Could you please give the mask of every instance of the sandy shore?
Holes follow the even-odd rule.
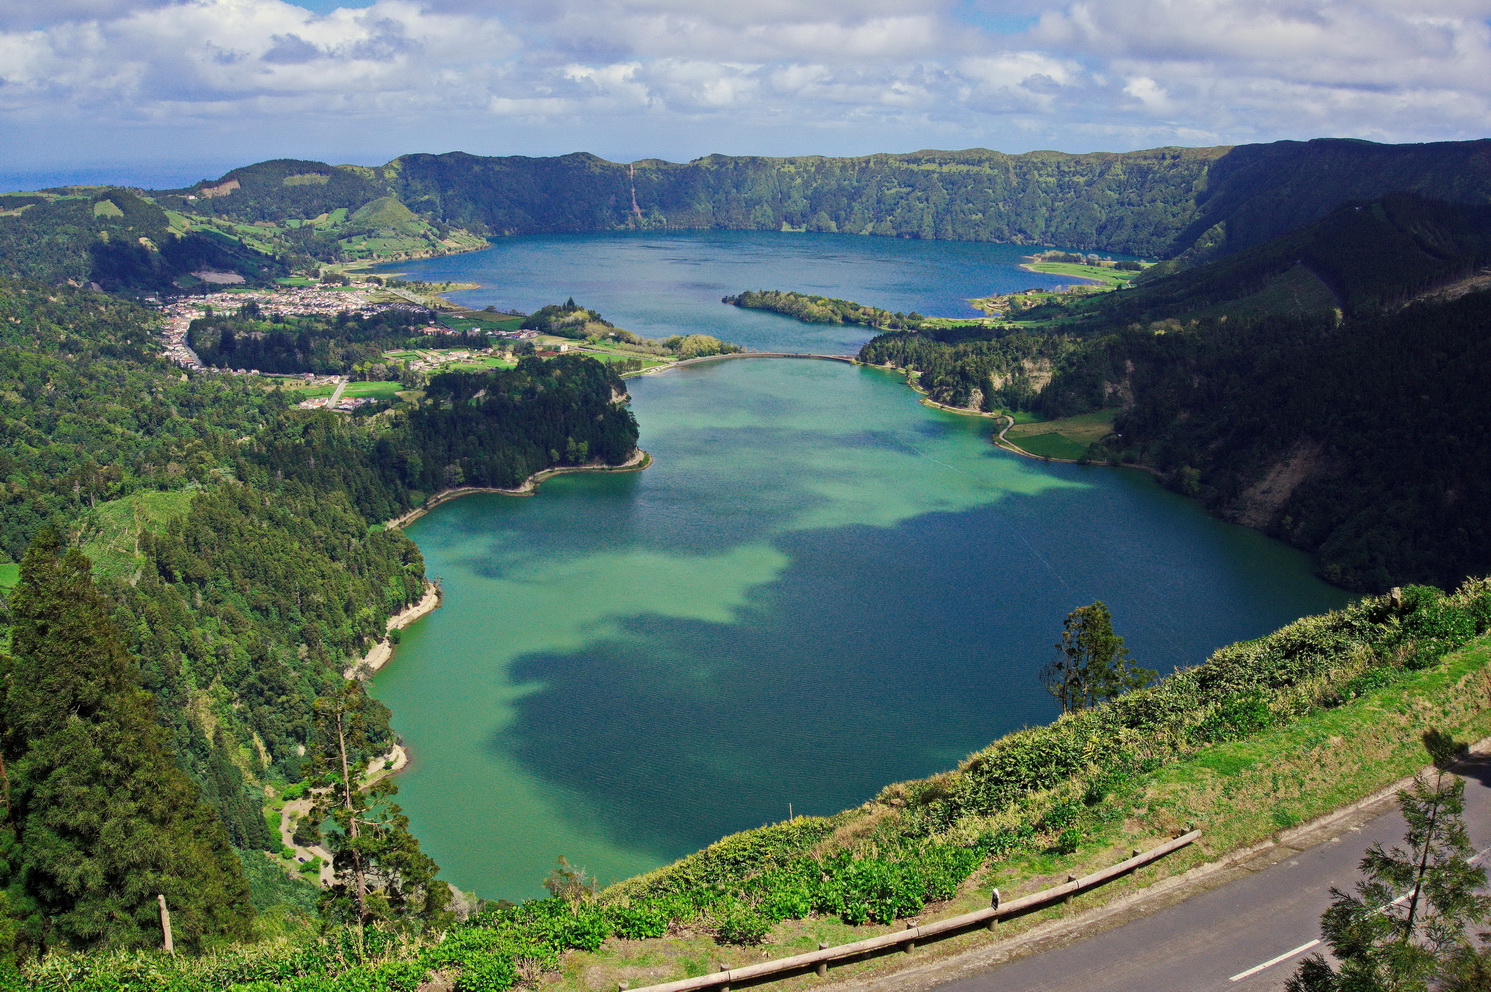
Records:
[[[385,528],[402,527],[418,519],[439,505],[466,495],[481,493],[490,493],[517,496],[532,496],[544,480],[563,474],[595,472],[618,472],[639,471],[651,465],[651,456],[639,447],[627,461],[618,465],[610,465],[598,463],[579,466],[567,466],[547,469],[531,475],[517,488],[481,487],[460,487],[444,490],[428,499],[422,506],[385,522]]]
[[[390,638],[385,636],[363,656],[343,671],[344,678],[365,678],[378,670],[389,661],[393,653],[394,646]],[[420,601],[387,620],[386,632],[404,628],[431,612],[439,606],[441,593],[437,586],[427,580],[424,595]]]
[[[494,493],[517,496],[528,496],[536,492],[541,482],[557,475],[584,472],[616,472],[641,470],[651,464],[651,456],[639,447],[627,461],[619,465],[598,464],[552,468],[533,474],[519,487],[509,489],[490,487],[459,487],[443,491],[430,498],[424,505],[386,522],[385,528],[404,527],[442,503],[473,493]],[[348,666],[343,673],[345,679],[367,678],[388,663],[394,653],[394,643],[386,636],[372,647],[365,655]],[[433,583],[427,582],[423,599],[387,620],[386,631],[392,631],[406,627],[439,607],[441,592]]]
[[[298,862],[304,863],[314,857],[322,861],[318,880],[322,888],[330,888],[334,883],[331,853],[322,845],[302,846],[296,843],[294,835],[297,824],[313,807],[313,799],[304,797],[286,802],[281,811],[279,829],[281,842],[292,850]],[[409,762],[408,751],[400,744],[395,744],[381,762],[377,760],[373,761],[360,788],[366,789],[385,776],[395,774],[402,770]]]

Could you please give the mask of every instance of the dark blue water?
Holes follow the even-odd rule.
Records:
[[[1057,715],[1039,680],[1070,609],[1103,599],[1140,664],[1165,671],[1203,661],[1213,649],[1345,602],[1345,595],[1311,577],[1306,557],[1241,527],[1223,524],[1138,472],[1033,462],[992,446],[991,421],[926,409],[896,375],[832,362],[753,359],[696,366],[631,380],[633,407],[655,464],[643,473],[553,478],[534,499],[479,495],[443,505],[408,529],[447,590],[443,608],[408,630],[393,662],[372,683],[416,759],[400,792],[421,841],[456,884],[489,897],[532,896],[559,853],[609,882],[660,865],[729,833],[799,813],[829,814],[871,798],[884,784],[941,771],[1004,733]],[[714,321],[756,348],[827,349],[823,335],[855,334],[719,306],[718,293],[753,286],[801,288],[935,313],[934,303],[1032,278],[986,254],[996,248],[822,236],[712,234],[514,239],[483,253],[421,266],[420,277],[481,278],[471,301],[523,307],[572,295],[647,334]],[[919,289],[906,271],[959,273],[958,291]]]
[[[1038,248],[984,243],[924,241],[842,235],[723,231],[667,234],[636,233],[530,236],[498,239],[490,250],[384,267],[413,279],[481,283],[481,288],[451,294],[452,300],[473,307],[494,306],[528,312],[571,296],[619,326],[650,337],[703,332],[758,350],[810,350],[825,353],[851,353],[872,335],[865,327],[833,325],[804,325],[785,317],[723,305],[720,298],[751,289],[778,289],[820,294],[903,312],[946,317],[979,317],[967,300],[1025,288],[1050,287],[1072,281],[1019,269],[1019,263]]]

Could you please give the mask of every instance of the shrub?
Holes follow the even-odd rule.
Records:
[[[483,953],[468,958],[462,964],[461,973],[454,986],[455,992],[505,992],[516,984],[518,977],[517,967],[511,958],[503,954]]]
[[[714,927],[717,940],[722,943],[746,946],[753,946],[762,943],[769,932],[773,921],[749,905],[734,900],[723,902],[716,907],[714,919]]]
[[[673,917],[670,908],[658,902],[645,901],[637,905],[611,906],[604,911],[614,933],[620,937],[633,940],[660,937],[666,934]]]
[[[827,895],[829,908],[847,922],[855,925],[868,921],[884,924],[920,911],[924,904],[922,880],[913,866],[889,862],[880,858],[869,857],[848,860],[832,875]]]

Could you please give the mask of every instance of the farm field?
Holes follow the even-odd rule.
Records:
[[[1005,435],[1007,440],[1029,453],[1043,457],[1078,459],[1087,454],[1090,446],[1113,432],[1113,421],[1117,410],[1107,410],[1048,421],[1021,420],[1029,415],[1016,415],[1016,423]]]

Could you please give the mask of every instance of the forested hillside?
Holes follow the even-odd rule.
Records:
[[[1196,258],[1245,249],[1322,216],[1344,201],[1369,199],[1400,190],[1455,202],[1486,203],[1491,196],[1491,162],[1486,141],[1399,147],[1341,140],[1206,149],[1164,148],[1130,153],[1074,155],[1050,152],[1007,155],[980,149],[851,158],[745,158],[712,155],[683,165],[650,160],[627,166],[580,154],[553,159],[485,158],[463,154],[403,156],[381,172],[411,208],[449,224],[489,234],[647,227],[807,230],[906,237],[1049,244],[1166,258],[1188,253]]]
[[[341,373],[360,363],[382,363],[386,350],[410,347],[423,347],[427,342],[418,330],[429,323],[428,313],[388,308],[363,314],[344,311],[335,315],[282,316],[265,314],[252,302],[234,313],[206,315],[191,321],[186,341],[206,366],[222,368],[250,368],[275,374]],[[489,340],[477,330],[465,334],[444,336],[440,342],[445,347],[486,348]]]
[[[39,197],[11,212],[6,210],[12,197],[0,197],[0,276],[49,282],[97,283],[103,290],[174,291],[179,280],[198,281],[190,274],[202,270],[233,272],[255,280],[287,274],[283,262],[219,231],[182,229],[158,204],[128,189],[100,188]]]
[[[254,280],[311,264],[444,253],[481,247],[480,235],[635,229],[802,230],[916,238],[1043,244],[1197,262],[1252,248],[1328,214],[1340,204],[1404,192],[1460,204],[1484,204],[1491,200],[1491,143],[1484,141],[1407,146],[1336,139],[1208,149],[1164,148],[1123,153],[1007,155],[982,149],[871,155],[857,158],[710,156],[682,164],[651,160],[621,165],[585,153],[548,158],[413,154],[370,168],[294,160],[264,161],[178,191],[70,190],[0,198],[0,273],[57,282],[68,279],[135,291],[195,286],[194,270],[230,271]]]
[[[198,881],[182,866],[183,937],[242,934],[249,908],[236,846],[262,905],[272,900],[273,871],[262,853],[282,846],[264,820],[265,789],[300,782],[317,723],[317,699],[341,698],[347,661],[383,636],[386,618],[424,595],[423,558],[401,531],[373,526],[455,483],[509,486],[546,467],[628,459],[638,438],[620,380],[599,362],[573,355],[547,363],[530,358],[511,371],[435,376],[417,408],[355,419],[291,408],[280,393],[255,380],[184,373],[161,357],[152,313],[104,294],[6,281],[0,292],[0,507],[5,561],[23,561],[13,599],[0,601],[0,647],[8,640],[16,661],[0,667],[0,692],[30,693],[24,678],[64,629],[54,625],[75,600],[105,641],[89,642],[77,678],[103,681],[101,720],[138,747],[147,770],[114,769],[129,785],[66,758],[80,789],[155,789],[154,805],[137,814],[163,831],[190,830],[214,867]],[[75,829],[59,801],[23,791],[0,820],[22,857],[0,842],[0,892],[7,892],[16,930],[0,923],[26,954],[45,948],[139,944],[159,890],[147,870],[124,885],[113,866],[94,872],[88,857],[128,863],[129,852],[81,847],[47,852],[38,823]],[[21,718],[14,695],[0,752],[13,784],[42,758]],[[365,749],[382,754],[392,742],[385,709],[362,699]],[[135,922],[128,926],[83,921],[103,900]],[[130,798],[119,795],[121,829],[130,822]],[[70,873],[89,881],[63,885],[45,880]],[[59,568],[65,592],[46,591]],[[216,908],[194,910],[200,897]]]
[[[1480,727],[1484,659],[1445,655],[1488,631],[1487,573],[1491,571],[1491,409],[1484,400],[1491,373],[1491,141],[1409,146],[1319,142],[1105,154],[930,152],[845,159],[708,157],[685,164],[411,154],[374,169],[274,160],[172,192],[74,188],[0,198],[0,987],[24,964],[31,987],[356,990],[434,986],[502,990],[556,968],[563,952],[693,929],[723,943],[756,944],[776,925],[814,913],[853,925],[899,918],[956,895],[970,873],[1020,862],[1035,875],[1151,833],[1157,773],[1227,742],[1284,731],[1388,689],[1427,697],[1453,675],[1454,720]],[[622,463],[636,454],[637,426],[614,368],[578,355],[521,359],[514,370],[434,374],[401,405],[370,404],[351,416],[299,409],[262,379],[186,371],[162,358],[155,314],[102,289],[133,297],[272,278],[338,261],[470,249],[479,234],[674,228],[792,230],[1049,244],[1169,259],[1131,287],[1026,309],[1006,326],[952,326],[832,298],[753,290],[732,301],[818,321],[900,328],[865,345],[862,360],[905,369],[935,401],[980,410],[1113,419],[1088,459],[1139,463],[1217,512],[1313,551],[1322,576],[1358,591],[1428,581],[1460,592],[1413,588],[1228,649],[1156,686],[996,743],[941,777],[889,788],[873,803],[830,819],[803,818],[731,840],[593,900],[580,874],[560,865],[548,902],[486,908],[458,927],[384,783],[361,790],[394,741],[385,710],[342,674],[427,587],[421,553],[389,520],[453,486],[513,486],[548,467]],[[340,368],[409,341],[414,321],[402,316],[269,318],[249,310],[199,321],[191,336],[206,361],[299,372]],[[255,908],[313,902],[264,807],[293,795],[309,806],[299,844],[330,833],[338,880],[315,923]],[[134,953],[157,940],[157,893],[169,896],[185,955],[174,959]],[[609,326],[574,304],[539,311],[551,331]],[[1360,730],[1421,709],[1397,703],[1358,713]],[[681,355],[731,348],[692,335],[666,342]],[[1258,764],[1258,809],[1279,810],[1279,775],[1266,792]],[[1250,843],[1283,822],[1272,820],[1236,835]],[[1415,734],[1394,724],[1395,762]]]
[[[882,335],[863,347],[863,360],[917,371],[917,384],[939,402],[978,409],[1027,411],[1051,418],[1115,409],[1114,433],[1088,456],[1153,466],[1174,487],[1202,499],[1217,512],[1315,552],[1319,574],[1347,588],[1376,592],[1404,582],[1455,583],[1491,569],[1491,529],[1473,508],[1491,501],[1491,477],[1483,470],[1491,419],[1484,397],[1491,374],[1491,297],[1475,274],[1491,263],[1491,211],[1401,196],[1341,208],[1314,225],[1227,258],[1120,291],[1027,311],[1020,316],[1056,321],[1054,329],[968,327]]]

